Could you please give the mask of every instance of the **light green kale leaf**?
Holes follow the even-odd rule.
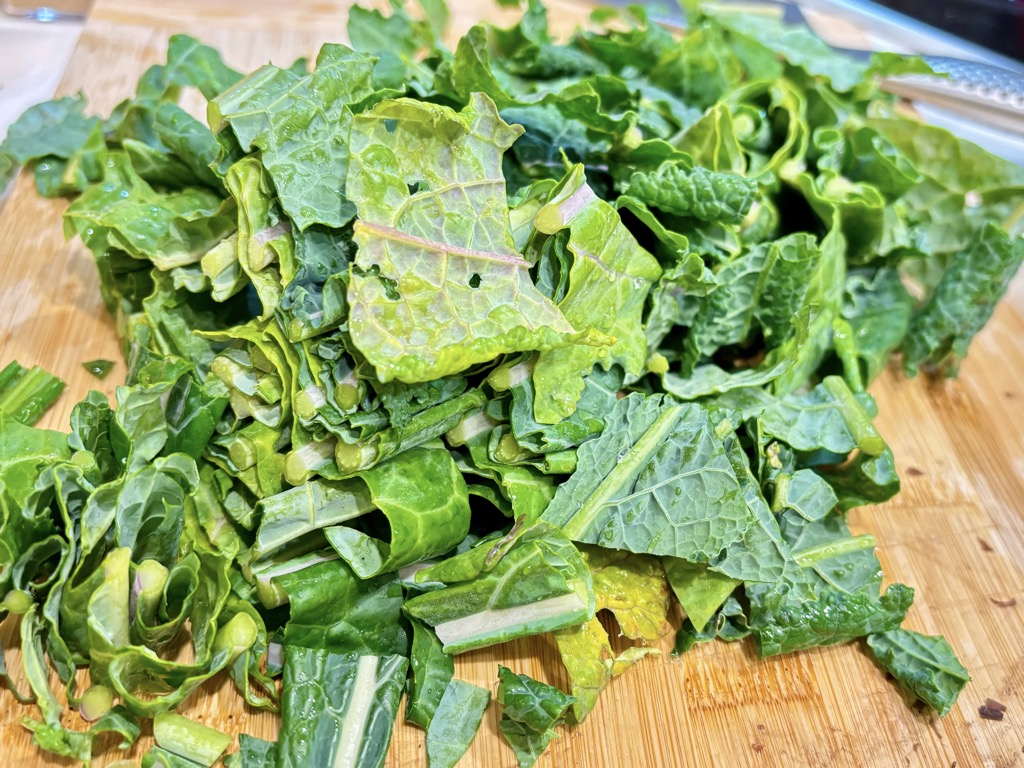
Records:
[[[657,261],[640,246],[621,220],[614,206],[598,197],[588,185],[582,165],[577,165],[570,172],[545,206],[538,211],[534,221],[538,231],[549,234],[569,229],[568,247],[574,257],[569,276],[569,288],[558,307],[574,326],[615,340],[609,347],[577,344],[540,353],[534,370],[535,418],[541,424],[557,423],[573,413],[585,387],[585,378],[597,362],[606,369],[616,363],[635,378],[643,374],[647,353],[646,340],[642,323],[644,307],[649,290],[662,273]]]
[[[757,198],[758,186],[757,181],[742,176],[715,172],[702,167],[690,167],[689,163],[671,162],[663,165],[653,172],[636,172],[629,178],[627,193],[648,205],[679,216],[692,216],[703,221],[737,224],[741,223]]]
[[[802,69],[809,75],[828,78],[835,90],[842,92],[849,91],[864,81],[867,66],[831,49],[815,34],[804,26],[787,25],[775,19],[759,15],[731,13],[718,13],[713,19],[732,33],[734,47],[750,69],[752,62],[780,55],[792,66]],[[757,76],[766,76],[758,71]]]
[[[169,102],[144,100],[129,103],[110,137],[112,142],[119,141],[127,153],[136,172],[148,182],[159,187],[170,189],[201,185],[220,191],[224,186],[211,167],[218,157],[221,147],[208,127],[177,105]],[[78,159],[84,166],[82,171],[89,171],[92,158],[88,156],[88,147],[84,147]],[[63,177],[75,167],[73,161],[63,171]],[[42,174],[41,166],[37,171],[37,184]]]
[[[875,408],[873,400],[866,394],[855,395],[841,377],[828,375],[821,383],[805,394],[787,396],[774,401],[761,415],[761,425],[765,433],[782,441],[800,451],[812,451],[822,448],[837,454],[846,454],[857,449],[870,456],[881,456],[886,450],[886,445],[871,421]]]
[[[93,185],[67,208],[65,215],[65,233],[69,236],[77,233],[93,252],[112,248],[121,250],[140,260],[151,261],[161,271],[198,262],[204,254],[236,229],[234,204],[210,190],[196,187],[165,193],[159,192],[138,176],[125,152],[111,151],[103,156],[103,183]]]
[[[535,394],[533,376],[534,362],[529,360],[507,368],[500,368],[491,374],[489,381],[494,389],[512,391],[512,403],[509,421],[517,443],[524,448],[537,453],[550,453],[573,448],[599,434],[603,428],[605,416],[617,400],[617,394],[622,381],[621,373],[615,369],[605,371],[596,368],[584,381],[584,389],[575,411],[568,417],[555,424],[540,424],[535,419]]]
[[[432,89],[433,70],[419,55],[424,48],[435,49],[442,47],[437,37],[438,31],[430,20],[412,20],[400,4],[392,4],[390,15],[386,16],[377,10],[354,6],[349,10],[347,26],[348,37],[351,45],[357,51],[365,52],[379,58],[377,65],[378,75],[385,71],[392,74],[396,84],[405,79],[416,93],[423,93]],[[447,16],[447,5],[439,2],[440,10]]]
[[[810,589],[798,563],[794,559],[784,539],[777,520],[764,497],[760,484],[751,467],[751,462],[740,442],[739,435],[733,432],[726,435],[723,442],[730,463],[739,483],[744,500],[752,520],[741,538],[725,552],[725,557],[719,562],[711,564],[717,572],[742,580],[749,586],[756,584],[782,584],[787,592],[795,597],[804,597],[810,594]]]
[[[270,65],[259,68],[210,103],[208,113],[210,126],[217,132],[229,123],[241,148],[247,152],[254,146],[262,150],[262,163],[273,180],[284,210],[300,230],[316,223],[338,228],[352,219],[356,207],[343,195],[350,159],[349,138],[354,111],[364,102],[394,95],[393,91],[381,92],[373,77],[376,58],[338,45],[325,45],[318,56],[315,70],[306,76]]]
[[[137,88],[137,99],[176,99],[180,87],[197,87],[207,100],[211,100],[242,78],[241,74],[225,65],[218,51],[187,35],[172,35],[168,42],[167,64],[163,65],[153,65],[140,79]]]
[[[709,569],[706,565],[690,563],[676,558],[664,558],[663,562],[669,583],[693,628],[698,632],[702,632],[709,621],[741,582],[733,578]]]
[[[449,433],[450,440],[455,434],[460,434],[460,443],[465,447],[467,454],[461,463],[462,472],[493,481],[497,491],[511,504],[511,515],[517,519],[532,522],[539,518],[554,495],[555,482],[535,467],[524,464],[514,464],[495,458],[501,452],[502,442],[492,420],[484,414],[464,419],[456,429]],[[507,431],[504,435],[505,440],[515,442]],[[522,449],[515,447],[516,453]]]
[[[959,138],[943,128],[926,124],[914,119],[903,117],[880,117],[868,121],[867,125],[888,140],[909,162],[920,173],[959,193],[992,191],[996,189],[1020,187],[1024,184],[1024,168],[991,154],[976,145]]]
[[[552,740],[559,736],[553,729],[542,731],[535,731],[525,724],[502,715],[499,721],[500,732],[514,752],[519,768],[529,768],[535,764]]]
[[[443,106],[407,99],[386,102],[356,117],[352,131],[352,158],[346,192],[359,209],[354,238],[359,248],[348,291],[352,342],[375,367],[380,381],[398,380],[410,383],[433,380],[509,352],[553,348],[582,338],[599,341],[593,334],[578,334],[557,308],[536,289],[529,276],[529,264],[517,252],[511,235],[501,157],[522,130],[502,122],[491,100],[478,93],[460,114]]]
[[[386,516],[390,535],[384,534],[384,541],[348,525],[333,526],[325,531],[328,540],[360,578],[368,578],[416,562],[443,554],[464,539],[469,530],[470,508],[465,482],[448,450],[416,447],[359,474],[367,488],[374,505]]]
[[[759,656],[764,657],[814,647],[846,642],[865,635],[897,628],[904,619],[913,599],[913,590],[901,584],[890,585],[880,596],[861,592],[846,594],[834,591],[826,591],[819,599],[784,605],[774,612],[765,612],[752,608],[749,620],[757,640]]]
[[[720,26],[705,19],[690,19],[687,25],[687,34],[652,61],[649,77],[654,84],[662,87],[683,98],[686,103],[705,109],[714,105],[727,92],[740,83],[743,77],[743,68],[739,59],[731,49]],[[637,62],[631,60],[629,64],[636,66]]]
[[[27,110],[8,128],[6,138],[0,144],[0,192],[6,185],[6,181],[16,170],[18,166],[43,157],[71,158],[95,135],[102,132],[99,118],[84,116],[85,98],[80,94],[35,105]]]
[[[735,596],[726,598],[720,609],[707,620],[703,629],[698,631],[688,616],[677,634],[672,655],[677,656],[684,653],[697,644],[719,639],[728,642],[744,639],[751,634],[746,621],[745,610]]]
[[[265,319],[273,314],[280,300],[282,289],[281,267],[292,251],[291,224],[283,217],[274,201],[273,191],[267,171],[255,157],[246,157],[231,167],[226,174],[226,185],[238,205],[238,237],[231,240],[235,247],[237,267],[232,270],[237,277],[239,268],[254,286],[263,308],[260,318]],[[227,265],[215,259],[216,270],[211,269],[205,256],[201,261],[204,272],[219,283],[225,280],[223,272]]]
[[[360,577],[364,579],[445,553],[465,538],[471,520],[465,481],[447,450],[415,447],[352,478],[339,481],[311,481],[260,501],[256,508],[263,514],[251,556],[257,560],[276,553],[287,545],[322,529],[327,540]],[[387,531],[378,538],[361,529],[359,518],[375,510],[387,520]]]
[[[892,450],[887,447],[879,456],[872,456],[862,452],[857,454],[855,458],[838,468],[833,468],[827,472],[822,471],[822,476],[834,490],[841,511],[871,504],[879,504],[893,497],[899,492],[901,484],[897,474]]]
[[[309,338],[343,325],[347,322],[348,310],[346,296],[349,273],[348,266],[354,253],[350,230],[337,231],[313,226],[300,233],[293,233],[296,273],[284,289],[280,303],[289,340],[297,341]]]
[[[379,656],[407,655],[409,646],[405,628],[401,621],[402,594],[400,586],[392,574],[361,580],[340,560],[325,560],[321,557],[322,562],[296,571],[298,559],[286,564],[286,572],[273,579],[286,594],[290,603],[290,617],[285,629],[284,640],[286,645],[330,650],[337,653]]]
[[[63,707],[49,686],[49,669],[44,652],[43,639],[44,627],[37,613],[38,606],[32,605],[21,620],[20,635],[25,675],[43,718],[42,722],[29,717],[23,720],[23,725],[33,733],[33,742],[41,748],[54,754],[75,758],[86,763],[91,759],[92,747],[92,735],[63,728],[61,721]]]
[[[686,129],[675,145],[679,149],[690,154],[695,165],[705,167],[717,172],[728,172],[743,175],[747,169],[747,158],[737,136],[731,109],[726,104],[719,102],[708,109],[700,119]]]
[[[499,676],[498,699],[502,706],[504,716],[521,723],[536,731],[544,731],[552,728],[559,724],[573,702],[573,697],[552,686],[537,681],[524,674],[517,674],[503,666],[499,666]]]
[[[812,470],[807,468],[798,470],[792,474],[781,474],[775,478],[775,488],[773,500],[773,510],[777,513],[790,508],[806,520],[813,522],[821,519],[833,511],[838,502],[837,496],[828,482]]]
[[[682,376],[667,370],[661,376],[662,386],[666,392],[682,400],[692,400],[751,387],[761,387],[774,381],[789,369],[791,362],[787,356],[770,353],[762,365],[755,368],[747,368],[729,372],[712,363],[697,366],[689,376]]]
[[[689,376],[697,363],[724,346],[739,344],[748,338],[755,326],[760,326],[766,341],[772,347],[780,346],[799,329],[793,319],[812,296],[813,286],[809,284],[808,275],[814,272],[821,258],[821,252],[814,237],[805,233],[795,233],[770,243],[758,244],[723,266],[716,275],[719,287],[702,300],[686,339],[682,373]]]
[[[867,126],[875,130],[901,154],[921,177],[893,205],[887,219],[886,237],[882,244],[884,253],[908,246],[930,258],[904,261],[903,270],[913,273],[918,268],[915,278],[926,286],[933,285],[928,278],[927,270],[942,266],[959,251],[969,246],[986,223],[1011,220],[1024,198],[1024,169],[992,154],[942,128],[904,117],[868,119]]]

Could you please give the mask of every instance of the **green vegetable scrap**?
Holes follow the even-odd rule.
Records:
[[[656,643],[672,630],[667,617],[670,609],[669,589],[664,571],[657,558],[647,555],[637,555],[622,551],[581,545],[581,551],[592,573],[597,610],[608,610],[614,615],[623,636],[648,643]],[[598,697],[614,676],[621,674],[643,656],[660,652],[655,646],[633,646],[616,656],[612,651],[610,638],[597,617],[583,624],[554,632],[556,644],[570,677],[573,698],[572,715],[576,723],[582,722],[597,703]]]
[[[110,372],[114,366],[114,362],[106,359],[97,359],[82,363],[83,368],[92,375],[98,379],[103,380]]]
[[[596,13],[590,28],[556,41],[539,0],[509,30],[478,24],[450,49],[441,42],[448,12],[441,0],[422,0],[422,12],[351,10],[348,47],[328,43],[316,58],[236,73],[214,50],[180,34],[108,119],[91,116],[81,95],[30,108],[0,144],[0,185],[24,165],[42,195],[70,197],[63,227],[94,253],[103,299],[120,332],[128,372],[112,403],[94,391],[72,410],[70,435],[31,427],[64,388],[54,376],[13,363],[0,371],[0,619],[18,613],[28,692],[15,690],[4,665],[0,677],[19,700],[35,699],[40,715],[24,720],[40,749],[89,763],[98,734],[114,732],[127,748],[152,717],[157,741],[143,765],[211,765],[231,739],[172,713],[205,682],[225,670],[248,705],[283,714],[275,742],[242,736],[229,766],[382,765],[404,691],[406,720],[422,728],[430,766],[454,766],[469,749],[491,694],[454,676],[453,654],[550,632],[568,672],[571,694],[500,668],[501,731],[522,767],[534,764],[562,725],[583,722],[613,678],[664,646],[676,602],[687,616],[675,638],[676,654],[711,639],[752,642],[763,657],[864,638],[873,656],[911,694],[945,715],[969,678],[947,641],[901,629],[914,590],[883,582],[873,536],[850,534],[845,512],[896,495],[900,482],[867,388],[897,353],[906,371],[955,373],[1024,257],[1024,172],[968,143],[903,115],[877,82],[889,73],[928,70],[922,62],[889,56],[854,65],[806,32],[740,15],[692,10],[685,35],[650,22],[641,8]],[[48,681],[53,668],[83,721],[68,720]],[[177,105],[187,88],[208,100],[205,124]],[[613,646],[601,610],[635,646]],[[94,686],[79,696],[75,672],[87,665]],[[189,663],[168,660],[183,641],[192,647]],[[102,379],[110,361],[83,364]]]
[[[277,746],[275,742],[270,742],[244,733],[239,735],[239,751],[232,753],[225,758],[224,763],[227,768],[275,768],[277,757]]]
[[[153,728],[154,737],[158,746],[178,756],[207,767],[212,766],[231,742],[231,737],[210,727],[206,726],[174,713],[164,712],[154,717]]]
[[[13,361],[0,370],[0,413],[5,413],[12,419],[28,426],[32,426],[39,421],[43,414],[59,399],[65,387],[65,383],[57,377],[37,366],[27,369]]]
[[[539,521],[525,527],[517,523],[509,533],[495,542],[485,540],[471,549],[417,572],[415,579],[417,584],[433,583],[444,585],[407,600],[403,609],[409,616],[432,626],[441,642],[445,653],[457,653],[528,635],[560,629],[590,620],[594,615],[595,601],[590,570],[575,547],[558,528]]]
[[[574,704],[574,698],[553,687],[537,681],[523,674],[517,674],[499,665],[499,682],[497,698],[502,707],[499,729],[507,742],[512,748],[520,768],[528,768],[536,762],[553,739],[557,738],[555,727],[563,722],[569,709]]]
[[[479,729],[484,712],[491,699],[490,691],[459,680],[452,680],[447,687],[436,710],[435,716],[427,730],[427,756],[428,768],[453,768],[467,750]]]
[[[947,714],[970,678],[968,672],[958,660],[948,642],[940,637],[924,635],[907,629],[896,629],[867,637],[867,644],[873,657],[910,692],[941,715]]]

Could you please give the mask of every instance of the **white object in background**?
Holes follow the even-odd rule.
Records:
[[[47,23],[59,20],[72,19],[82,20],[87,16],[92,4],[93,0],[0,0],[0,10],[10,16],[19,17]]]
[[[6,136],[8,127],[29,107],[52,97],[62,77],[80,34],[83,22],[70,21],[48,24],[28,20],[11,18],[0,14],[0,78],[0,139]],[[0,208],[2,208],[6,191],[0,188]],[[14,189],[12,183],[7,190]]]
[[[0,73],[0,137],[5,136],[9,125],[26,109],[34,104],[51,98],[65,70],[83,26],[82,22],[63,21],[52,25],[0,15]]]

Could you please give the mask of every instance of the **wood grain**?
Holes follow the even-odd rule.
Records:
[[[539,763],[546,767],[817,766],[1024,766],[1024,420],[1024,283],[1018,281],[988,329],[979,337],[958,381],[933,384],[887,372],[873,388],[880,408],[879,429],[893,446],[905,490],[891,503],[851,514],[854,530],[875,532],[887,577],[919,588],[908,626],[947,637],[974,676],[953,712],[941,720],[912,707],[856,645],[806,652],[759,662],[748,644],[701,646],[680,659],[649,659],[613,683],[586,724],[557,740]],[[80,244],[64,242],[59,218],[64,204],[36,197],[29,178],[22,176],[0,219],[0,360],[42,365],[69,381],[67,393],[46,418],[45,426],[65,429],[71,406],[93,387],[110,395],[125,371],[121,363],[103,383],[91,378],[81,367],[82,360],[119,357],[114,329],[100,302],[92,259]],[[99,0],[60,88],[61,94],[84,90],[97,111],[107,111],[126,94],[146,67],[161,60],[169,33],[188,31],[224,51],[230,64],[244,69],[314,53],[320,42],[344,40],[344,1],[330,0],[283,3],[269,0],[177,0],[165,3]],[[494,688],[497,662],[564,687],[566,680],[552,642],[536,638],[459,656],[457,676]],[[277,717],[244,708],[228,680],[219,678],[192,697],[184,713],[222,729],[274,738]],[[18,721],[34,709],[18,706],[7,692],[0,694],[0,757],[10,766],[64,765],[38,754]],[[513,755],[498,736],[495,705],[462,765],[489,768],[514,765]],[[392,768],[426,765],[422,731],[399,724],[386,763]],[[473,0],[454,2],[456,30],[461,31],[484,14]],[[562,2],[553,7],[558,26],[568,28],[587,17],[583,7]],[[1004,722],[983,721],[976,711],[988,696],[1008,706]],[[15,622],[8,620],[1,633],[10,668],[19,669]],[[125,756],[111,746],[97,764],[123,757],[138,759],[150,742],[146,738]]]

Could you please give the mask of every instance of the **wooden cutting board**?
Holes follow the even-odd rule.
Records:
[[[975,345],[958,381],[933,383],[888,371],[873,388],[880,410],[878,427],[893,448],[905,488],[893,502],[850,514],[855,532],[875,532],[886,576],[918,588],[908,627],[946,636],[974,677],[953,711],[943,720],[912,706],[856,644],[757,661],[750,643],[703,645],[679,659],[649,658],[612,684],[587,722],[555,742],[538,764],[557,768],[723,766],[1024,766],[1024,374],[1024,284],[1019,280]],[[83,360],[119,357],[114,327],[102,307],[91,257],[79,242],[65,243],[61,230],[62,202],[40,199],[24,174],[0,216],[0,360],[42,365],[68,380],[68,390],[43,424],[65,430],[72,405],[94,387],[110,395],[125,373],[121,362],[103,383],[83,371]],[[98,0],[59,91],[63,94],[84,90],[95,110],[104,114],[129,93],[145,68],[162,60],[168,35],[187,31],[220,49],[229,63],[246,71],[266,62],[289,63],[298,55],[312,56],[322,41],[344,41],[345,0],[169,0],[165,2]],[[464,655],[457,658],[457,676],[494,689],[498,662],[565,688],[567,681],[552,642],[542,636]],[[226,731],[276,738],[278,717],[246,709],[227,680],[219,678],[194,695],[183,713]],[[19,720],[36,711],[0,692],[0,761],[9,766],[65,765],[36,752]],[[493,703],[462,766],[515,766],[513,755],[498,735],[498,709]],[[386,763],[393,768],[425,765],[424,735],[417,728],[399,725]],[[456,33],[482,17],[504,21],[513,17],[469,0],[454,2]],[[552,4],[554,26],[567,30],[587,17],[584,6]],[[3,626],[2,641],[22,690],[14,620]],[[1003,722],[982,721],[976,710],[990,696],[1009,707]],[[146,737],[126,755],[110,745],[98,764],[128,756],[136,762],[150,742]],[[67,722],[83,727],[76,713]]]

